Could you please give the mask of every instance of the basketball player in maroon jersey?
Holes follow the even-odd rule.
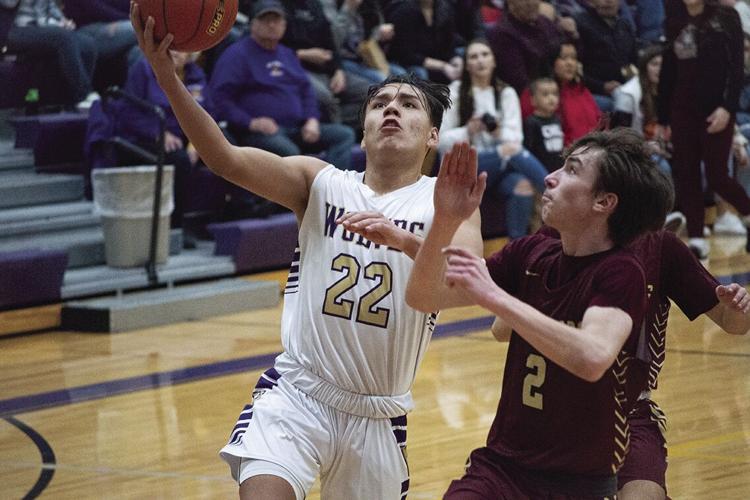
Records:
[[[476,166],[462,158],[445,159],[435,188],[435,222],[417,254],[407,290],[407,303],[423,311],[435,311],[445,306],[440,295],[433,292],[442,281],[463,291],[466,303],[482,305],[506,322],[515,332],[509,344],[500,404],[485,447],[472,451],[464,478],[451,483],[446,499],[477,499],[562,498],[588,499],[614,497],[617,491],[616,473],[624,460],[629,438],[626,417],[635,401],[629,401],[626,382],[636,352],[639,329],[646,310],[646,286],[643,268],[634,255],[623,247],[642,234],[660,227],[674,199],[670,182],[651,162],[640,138],[630,130],[592,133],[573,144],[563,167],[547,176],[542,213],[543,222],[560,232],[560,239],[538,234],[515,240],[484,262],[458,247],[448,247],[455,229],[478,205]]]
[[[729,334],[746,334],[750,326],[750,296],[744,287],[736,283],[722,285],[705,269],[686,245],[673,233],[666,231],[648,232],[628,246],[644,266],[648,295],[647,311],[640,330],[636,360],[628,380],[629,399],[637,401],[627,417],[630,430],[630,447],[624,464],[618,472],[618,500],[661,500],[666,498],[667,451],[665,438],[666,418],[656,403],[651,400],[651,391],[657,389],[657,379],[665,359],[667,320],[672,300],[691,321],[704,313]],[[498,341],[509,341],[511,334],[510,328],[499,317],[492,325],[493,334]],[[559,237],[555,231],[543,226],[539,231],[552,237]]]

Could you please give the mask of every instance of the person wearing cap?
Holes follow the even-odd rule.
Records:
[[[250,34],[234,43],[223,52],[216,65],[210,83],[218,119],[227,121],[229,131],[241,145],[261,148],[283,157],[324,152],[327,161],[344,171],[351,165],[351,151],[355,138],[351,128],[342,124],[320,123],[317,98],[309,79],[294,51],[280,43],[286,28],[286,12],[279,0],[260,0],[253,7]]]

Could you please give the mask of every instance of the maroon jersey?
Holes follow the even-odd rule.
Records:
[[[639,333],[637,359],[643,372],[640,377],[634,376],[629,378],[628,393],[637,396],[643,389],[656,389],[658,376],[664,362],[666,349],[666,330],[671,298],[691,321],[701,314],[705,313],[719,303],[714,290],[719,284],[713,276],[704,268],[685,244],[673,232],[659,231],[646,234],[630,245],[630,249],[642,263],[646,278],[648,297],[647,311]]]
[[[571,475],[603,476],[615,474],[624,459],[629,443],[629,432],[626,418],[628,409],[635,402],[627,400],[626,387],[629,366],[635,355],[638,336],[646,305],[645,274],[636,257],[627,250],[617,248],[585,257],[570,257],[563,254],[560,241],[542,233],[513,241],[487,262],[493,280],[507,291],[550,317],[574,326],[580,326],[585,311],[592,306],[619,308],[631,316],[634,327],[614,364],[598,382],[590,383],[572,374],[541,354],[515,332],[511,336],[498,411],[488,436],[487,447],[527,469]]]

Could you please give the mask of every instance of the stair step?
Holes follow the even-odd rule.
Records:
[[[0,171],[9,171],[21,169],[25,169],[30,170],[34,168],[34,158],[32,150],[28,149],[12,149],[0,155]]]
[[[62,311],[62,329],[102,332],[118,332],[144,328],[176,322],[195,320],[207,317],[245,311],[251,308],[271,307],[276,305],[280,297],[277,282],[256,281],[252,282],[239,279],[228,279],[212,282],[145,291],[119,296],[69,303],[64,305]]]
[[[98,265],[105,263],[104,235],[101,227],[83,228],[45,233],[40,235],[22,235],[0,242],[0,252],[28,249],[51,249],[66,250],[68,254],[68,268],[74,268]],[[180,253],[182,245],[182,237],[181,230],[172,230],[170,236],[170,255]]]
[[[66,299],[89,296],[106,293],[143,288],[149,285],[148,276],[144,267],[121,269],[101,265],[77,269],[68,269],[65,273],[61,290],[61,298]],[[157,265],[157,274],[160,283],[190,281],[235,275],[236,269],[230,257],[218,256],[213,256],[213,243],[209,243],[207,248],[204,244],[203,249],[189,250],[184,250],[178,255],[170,256],[165,264]]]
[[[7,208],[42,204],[66,201],[81,200],[84,195],[84,179],[78,175],[52,174],[40,174],[29,172],[8,172],[0,176],[0,208]]]
[[[0,238],[16,238],[23,235],[39,235],[47,232],[96,227],[100,225],[100,217],[90,212],[86,214],[67,215],[58,217],[42,218],[35,220],[24,220],[7,223],[0,222]]]
[[[0,210],[0,225],[15,223],[23,221],[33,221],[43,219],[50,219],[60,217],[91,214],[93,211],[93,202],[84,200],[79,201],[30,206]]]

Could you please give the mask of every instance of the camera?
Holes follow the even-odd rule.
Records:
[[[488,113],[484,113],[481,117],[481,121],[485,126],[488,132],[492,133],[497,129],[498,123],[494,116]]]

